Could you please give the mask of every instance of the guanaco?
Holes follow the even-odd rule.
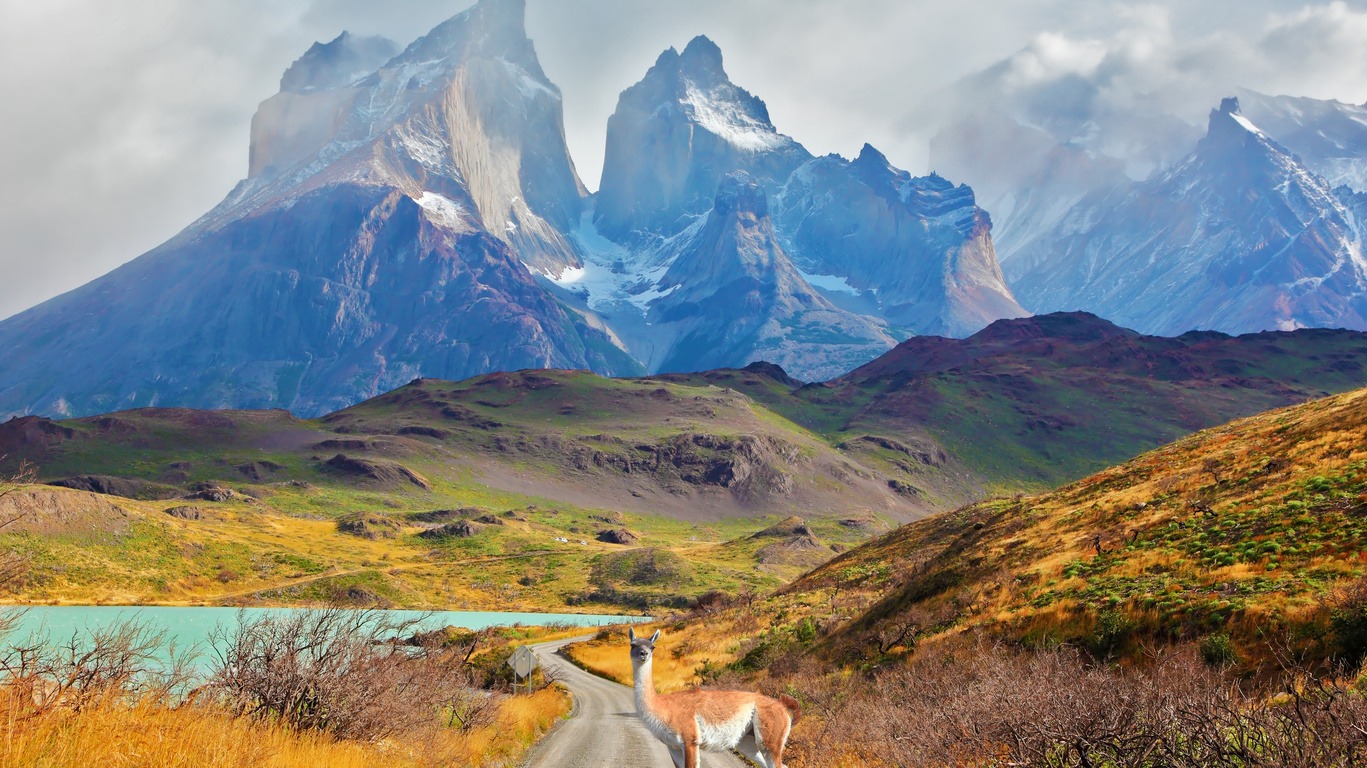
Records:
[[[668,747],[675,768],[700,768],[699,751],[722,752],[734,749],[763,768],[783,768],[783,754],[792,726],[799,718],[800,706],[791,696],[782,695],[777,699],[751,692],[694,689],[659,696],[655,690],[652,668],[653,651],[661,633],[657,630],[649,639],[637,638],[634,629],[629,629],[630,646],[637,713],[648,729]]]

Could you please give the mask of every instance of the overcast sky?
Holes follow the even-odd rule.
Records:
[[[720,43],[733,80],[765,99],[776,125],[815,152],[852,155],[868,140],[902,167],[925,172],[929,120],[921,105],[968,75],[1010,58],[1012,75],[1026,82],[1065,73],[1103,80],[1111,91],[1171,94],[1170,108],[1199,122],[1213,95],[1241,85],[1264,91],[1363,102],[1367,91],[1367,1],[1309,3],[1286,0],[1160,0],[1148,3],[1060,0],[528,0],[528,28],[548,75],[564,92],[569,143],[586,185],[596,189],[606,120],[621,90],[639,79],[661,50],[704,33]],[[162,242],[218,202],[246,172],[250,118],[257,104],[277,90],[281,72],[315,40],[330,40],[342,31],[386,35],[404,44],[471,3],[463,0],[0,0],[0,189],[0,317],[8,316],[100,275]]]

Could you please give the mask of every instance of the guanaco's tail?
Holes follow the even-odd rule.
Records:
[[[782,693],[778,698],[780,702],[790,711],[791,721],[794,725],[799,721],[801,713],[801,707],[798,701],[791,696]]]

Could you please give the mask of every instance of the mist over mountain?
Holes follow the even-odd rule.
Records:
[[[662,55],[641,82],[625,91],[608,130],[607,162],[599,194],[589,197],[566,147],[561,92],[548,80],[526,35],[524,0],[483,0],[402,49],[387,40],[346,34],[311,47],[283,75],[279,93],[262,102],[252,123],[249,174],[218,206],[166,243],[104,277],[0,323],[0,345],[11,351],[0,375],[0,413],[84,414],[140,405],[283,407],[309,416],[358,401],[418,377],[460,378],[495,370],[544,367],[585,368],[608,375],[745,364],[764,358],[779,360],[800,378],[828,378],[867,362],[912,333],[970,334],[995,319],[1024,315],[1002,280],[991,243],[990,220],[968,189],[937,178],[917,179],[882,162],[817,158],[773,127],[763,101],[728,80],[718,47],[704,37]],[[833,164],[848,166],[829,179],[820,169]]]
[[[1025,245],[1005,267],[1024,304],[1038,311],[1084,308],[1146,333],[1176,335],[1190,329],[1208,329],[1234,333],[1307,327],[1367,328],[1367,264],[1362,251],[1363,236],[1350,189],[1332,185],[1242,113],[1238,98],[1227,98],[1211,113],[1207,133],[1187,159],[1148,180],[1090,195],[1068,210],[1056,226]]]

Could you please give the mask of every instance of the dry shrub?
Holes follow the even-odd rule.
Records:
[[[432,729],[442,724],[468,729],[486,723],[494,704],[488,695],[471,687],[470,672],[462,657],[464,650],[433,644],[405,647],[395,639],[414,635],[415,623],[390,621],[380,611],[330,608],[255,619],[240,618],[234,633],[214,639],[217,662],[211,685],[236,713],[282,722],[294,728],[325,731],[343,739],[374,740]]]
[[[1324,608],[1327,609],[1333,649],[1339,661],[1351,669],[1360,668],[1367,653],[1367,576],[1344,584],[1328,595],[1324,602]]]
[[[131,621],[120,621],[57,641],[42,631],[23,639],[9,638],[0,650],[0,672],[9,718],[30,719],[59,708],[78,712],[96,703],[121,702],[167,702],[186,686],[190,656],[181,654],[166,641],[165,634]],[[13,612],[0,620],[0,636],[11,635],[19,614]]]
[[[968,643],[955,648],[925,649],[909,662],[860,680],[822,674],[813,667],[788,679],[790,689],[801,691],[810,720],[794,736],[794,766],[834,765],[824,755],[891,766],[1007,765],[1044,766],[1286,766],[1295,767],[1360,765],[1367,756],[1367,704],[1363,697],[1329,681],[1304,677],[1289,679],[1281,695],[1244,691],[1227,677],[1203,664],[1192,649],[1156,654],[1147,665],[1124,669],[1090,663],[1082,654],[1068,649],[1032,652]]]
[[[20,579],[28,570],[28,559],[16,552],[8,551],[0,554],[0,588],[11,585]],[[38,473],[36,467],[27,461],[21,461],[18,467],[12,474],[0,481],[0,499],[36,481]],[[14,526],[26,516],[22,511],[0,517],[0,531]],[[1,461],[6,456],[0,456]]]

